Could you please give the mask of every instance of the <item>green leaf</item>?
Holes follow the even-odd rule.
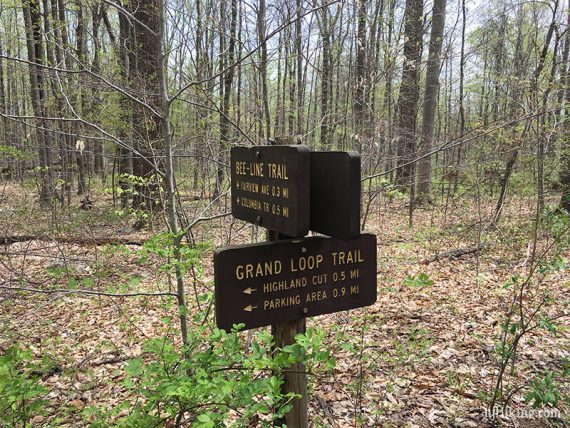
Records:
[[[129,286],[134,287],[139,286],[141,282],[141,278],[137,276],[133,276],[129,281]]]
[[[70,278],[68,282],[68,287],[71,289],[77,289],[78,287],[78,280],[75,278]]]
[[[212,420],[208,414],[202,414],[197,417],[197,422],[193,423],[193,427],[200,428],[212,428],[216,425],[215,424]]]

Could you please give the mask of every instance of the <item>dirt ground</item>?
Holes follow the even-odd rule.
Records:
[[[535,204],[532,199],[511,199],[498,226],[487,226],[495,203],[491,199],[481,202],[466,198],[448,201],[448,206],[422,206],[414,212],[413,227],[408,227],[407,199],[381,199],[373,204],[364,229],[378,235],[378,301],[371,307],[308,319],[308,326],[317,325],[329,332],[327,345],[337,360],[334,372],[320,371],[310,377],[310,418],[312,426],[341,427],[355,426],[416,427],[477,427],[489,425],[485,413],[497,373],[495,348],[501,335],[501,326],[515,289],[507,286],[515,274],[524,279],[531,269],[534,254],[540,256],[551,243],[550,235],[539,227],[537,247],[533,247]],[[162,228],[159,218],[141,231],[132,230],[133,218],[113,211],[110,196],[95,195],[94,210],[66,209],[48,215],[38,208],[34,189],[4,183],[0,187],[0,237],[29,236],[21,242],[4,241],[0,247],[0,318],[0,346],[3,350],[16,341],[32,349],[35,358],[49,357],[57,366],[41,380],[50,389],[48,415],[35,417],[32,425],[85,426],[81,411],[87,406],[109,406],[129,399],[129,393],[119,385],[126,359],[140,356],[145,339],[177,332],[166,331],[162,319],[173,312],[167,296],[111,297],[78,293],[78,289],[118,293],[142,292],[151,293],[172,291],[174,286],[153,262],[140,263],[140,244]],[[556,409],[560,418],[546,418],[523,400],[537,374],[560,370],[560,364],[570,358],[570,311],[568,304],[570,277],[565,269],[542,275],[535,273],[527,303],[532,306],[545,290],[552,299],[543,308],[544,314],[558,318],[556,334],[544,329],[535,329],[521,340],[514,374],[508,369],[504,391],[513,395],[500,420],[507,427],[567,426],[570,422],[570,410],[568,376],[557,384],[563,394]],[[203,256],[203,272],[187,276],[189,311],[203,310],[193,296],[213,290],[212,248],[264,240],[264,231],[227,216],[200,224],[192,231],[196,242],[209,242],[211,247]],[[204,201],[188,201],[185,206],[189,219],[228,211],[227,205],[204,208]],[[483,249],[454,258],[445,256],[449,251],[479,246]],[[562,254],[563,262],[570,262],[570,251]],[[22,289],[44,290],[50,293],[30,292]],[[122,245],[109,244],[118,239]]]

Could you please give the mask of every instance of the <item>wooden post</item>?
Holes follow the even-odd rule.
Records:
[[[307,378],[305,365],[301,363],[296,363],[285,373],[282,391],[285,394],[291,392],[301,395],[301,398],[295,398],[292,403],[294,408],[285,416],[284,420],[276,421],[278,425],[285,423],[288,428],[308,428],[308,422]],[[295,343],[294,336],[300,333],[304,335],[306,326],[305,319],[271,325],[275,342],[275,346],[280,348]]]
[[[308,411],[307,388],[307,379],[306,368],[303,363],[296,363],[290,367],[284,376],[284,382],[282,386],[282,393],[286,394],[290,392],[300,395],[302,397],[293,399],[293,409],[282,419],[274,422],[278,426],[286,424],[288,428],[308,428]],[[304,317],[303,319],[287,322],[274,324],[271,326],[276,348],[281,348],[295,343],[295,335],[306,333],[306,323]],[[288,239],[289,237],[267,229],[267,242],[276,241],[282,239]]]

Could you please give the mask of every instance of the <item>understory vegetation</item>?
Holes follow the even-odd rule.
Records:
[[[295,345],[275,350],[269,327],[254,331],[226,333],[214,327],[212,250],[225,244],[263,241],[263,229],[224,217],[199,223],[191,229],[192,240],[182,244],[182,257],[176,263],[172,250],[173,239],[157,221],[144,231],[130,230],[134,214],[115,211],[109,193],[94,193],[95,208],[87,213],[75,208],[60,210],[51,218],[33,204],[22,203],[31,196],[27,188],[5,182],[3,189],[4,206],[10,209],[0,225],[7,236],[33,236],[18,242],[5,242],[2,263],[2,355],[0,371],[0,390],[3,426],[197,426],[269,426],[290,408],[291,396],[281,393],[282,373],[300,360],[308,366],[311,421],[318,426],[397,426],[412,421],[429,426],[451,421],[458,426],[480,426],[493,420],[509,425],[508,411],[538,412],[522,414],[545,425],[563,424],[569,409],[569,283],[567,272],[570,239],[568,215],[551,204],[537,222],[532,219],[535,206],[531,197],[512,197],[500,225],[490,226],[483,219],[494,209],[489,193],[476,198],[457,196],[448,202],[418,208],[410,229],[404,196],[383,193],[372,203],[366,228],[378,235],[378,277],[379,299],[375,306],[309,319],[307,334],[298,336]],[[187,307],[177,306],[174,281],[176,265],[189,277]],[[188,344],[180,343],[178,318],[182,309],[189,318]],[[189,212],[203,212],[204,202],[196,200],[183,207]],[[453,250],[473,247],[480,250],[454,255]],[[61,225],[60,233],[53,233],[54,220]],[[225,209],[223,201],[209,210]]]
[[[310,427],[568,427],[570,418],[570,1],[394,0],[0,0],[0,427],[283,427],[291,410],[306,397]],[[326,314],[293,321],[297,335],[283,335],[282,324],[247,330],[247,319],[227,331],[215,328],[224,313],[216,304],[213,259],[219,248],[284,239],[283,230],[271,230],[254,196],[243,207],[257,210],[248,223],[235,218],[237,175],[252,178],[240,190],[262,198],[270,191],[253,180],[272,178],[287,182],[270,197],[294,202],[299,195],[320,196],[346,196],[346,206],[326,207],[316,221],[352,217],[350,238],[362,231],[377,236],[377,260],[367,259],[367,299],[377,286],[378,298],[372,306],[331,313],[333,299],[322,303]],[[351,152],[349,173],[339,167],[318,181],[333,185],[328,192],[311,190],[311,158],[315,152]],[[259,160],[264,149],[281,153],[274,147],[306,153],[308,172],[287,176],[286,165]],[[315,212],[306,205],[297,213],[284,203],[262,209],[284,223],[298,217],[295,239],[302,239]],[[361,296],[358,283],[330,289],[348,307]],[[272,310],[294,300],[299,318],[313,308],[299,306],[300,295],[272,298],[263,301]],[[308,376],[308,394],[291,394],[291,379]],[[255,156],[253,169],[231,159],[232,150]],[[236,304],[231,309],[250,313],[261,306]],[[344,173],[352,180],[349,187],[335,180]],[[250,285],[236,292],[250,295],[256,289]],[[311,305],[325,295],[312,290]],[[353,269],[345,278],[360,279]]]

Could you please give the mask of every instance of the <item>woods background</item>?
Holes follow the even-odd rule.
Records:
[[[0,426],[198,426],[268,426],[282,415],[292,399],[280,390],[280,376],[301,360],[309,366],[309,414],[314,426],[453,426],[478,427],[497,422],[493,412],[537,408],[556,412],[533,418],[537,426],[567,426],[570,403],[570,336],[568,286],[570,183],[570,1],[457,0],[257,0],[1,0],[0,17]],[[306,319],[310,329],[294,346],[276,350],[268,330],[227,334],[214,328],[212,248],[233,244],[254,244],[266,238],[263,229],[231,218],[229,152],[232,145],[305,144],[315,150],[356,150],[362,159],[362,228],[378,235],[378,302],[369,308]],[[518,418],[502,414],[498,421],[515,426]]]
[[[85,1],[3,2],[0,11],[0,109],[2,116],[3,175],[19,179],[34,175],[43,202],[69,204],[73,193],[88,194],[96,176],[120,186],[122,203],[126,206],[130,196],[135,207],[151,208],[148,199],[154,172],[164,172],[166,145],[171,150],[180,188],[192,189],[197,196],[215,197],[228,188],[227,154],[231,144],[262,144],[279,139],[329,150],[357,150],[363,155],[363,173],[380,179],[364,182],[376,190],[390,182],[422,201],[461,187],[469,192],[477,182],[497,194],[497,220],[511,176],[543,201],[545,194],[568,187],[566,121],[567,115],[569,54],[568,5],[561,2],[445,2],[400,1],[318,2],[229,2]]]

